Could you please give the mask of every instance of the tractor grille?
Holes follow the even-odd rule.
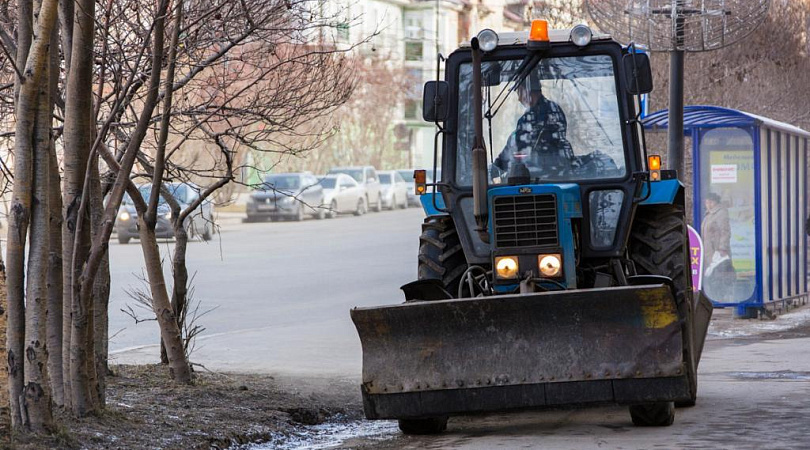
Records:
[[[501,196],[494,198],[493,213],[495,245],[499,248],[539,246],[558,246],[557,213],[556,196],[553,194],[540,194],[538,195]]]

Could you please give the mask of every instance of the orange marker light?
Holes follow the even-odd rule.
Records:
[[[648,155],[648,169],[650,172],[650,181],[661,181],[661,159],[660,155]]]
[[[549,41],[548,22],[545,20],[533,20],[531,24],[531,28],[529,36],[529,41],[538,41],[547,42]]]
[[[649,155],[648,158],[648,169],[652,171],[655,170],[660,170],[661,168],[661,159],[660,155]]]
[[[415,187],[415,191],[416,195],[422,195],[426,193],[426,170],[415,170],[414,173]]]

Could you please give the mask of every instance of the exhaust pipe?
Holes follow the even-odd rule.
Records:
[[[486,146],[483,135],[482,98],[482,73],[481,52],[478,37],[473,37],[471,41],[473,72],[473,101],[474,123],[474,139],[472,153],[472,178],[473,186],[474,216],[476,223],[476,230],[482,242],[489,243],[487,194],[488,186],[487,171]]]

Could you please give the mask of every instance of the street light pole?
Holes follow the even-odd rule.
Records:
[[[675,25],[674,48],[670,53],[670,85],[668,119],[669,123],[668,136],[668,152],[667,165],[671,168],[676,170],[680,179],[684,173],[684,126],[683,122],[684,108],[684,35],[685,21],[683,13],[684,0],[674,0],[671,14]]]

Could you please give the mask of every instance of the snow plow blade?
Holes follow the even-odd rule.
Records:
[[[667,285],[647,285],[432,301],[419,301],[391,306],[352,309],[351,315],[360,337],[363,351],[363,375],[362,392],[365,414],[370,419],[418,418],[554,406],[607,403],[629,404],[685,400],[690,396],[683,355],[682,319],[671,291]]]

